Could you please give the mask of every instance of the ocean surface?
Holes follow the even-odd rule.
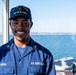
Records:
[[[55,60],[65,57],[74,57],[72,58],[76,59],[76,35],[72,35],[66,34],[68,35],[65,34],[61,35],[63,34],[59,35],[57,35],[53,34],[55,35],[52,34],[50,35],[31,35],[31,36],[35,41],[39,43],[43,46],[47,48],[52,54],[54,58],[54,60]],[[2,35],[0,35],[0,45],[2,45],[2,39],[3,41],[2,36]],[[14,36],[10,35],[10,39]]]

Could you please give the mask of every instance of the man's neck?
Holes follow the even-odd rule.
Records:
[[[16,46],[23,48],[27,46],[30,40],[30,38],[29,38],[25,41],[22,42],[14,38],[14,42]]]

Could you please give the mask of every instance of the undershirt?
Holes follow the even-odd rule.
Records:
[[[25,51],[26,51],[31,44],[30,42],[27,47],[23,48],[19,47],[14,44],[15,47],[21,56]]]
[[[17,49],[21,56],[26,50],[27,48],[28,47],[22,48],[15,45]]]

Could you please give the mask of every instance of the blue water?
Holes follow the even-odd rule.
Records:
[[[65,57],[71,57],[71,56],[76,59],[76,35],[34,35],[36,36],[32,36],[35,41],[36,41],[48,49],[49,49],[52,54],[53,54],[54,58],[55,59],[59,59]]]
[[[76,59],[76,35],[31,35],[31,36],[34,40],[42,45],[48,49],[52,54],[55,60],[58,59],[65,57],[72,57]],[[2,39],[0,35],[0,41],[1,39],[0,46],[2,43]],[[10,36],[10,40],[12,37],[13,36]]]

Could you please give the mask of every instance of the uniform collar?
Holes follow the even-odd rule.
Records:
[[[35,41],[30,37],[30,41],[28,45],[27,46],[28,50],[25,51],[23,55],[24,56],[35,50],[37,50],[37,46]],[[14,46],[14,39],[12,39],[5,45],[6,47],[4,48],[8,49],[12,49]]]
[[[28,52],[30,52],[30,50],[36,50],[37,48],[37,44],[30,36],[30,41],[28,45],[27,45],[29,48]],[[14,45],[14,38],[12,38],[7,44],[6,42],[5,48],[7,49],[11,49]]]

